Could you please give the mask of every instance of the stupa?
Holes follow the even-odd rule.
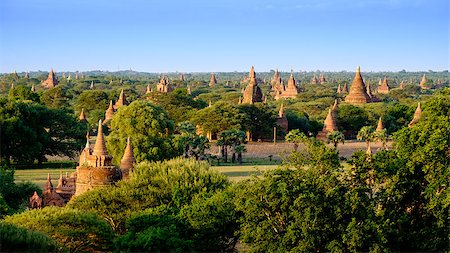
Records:
[[[376,132],[381,132],[384,128],[383,121],[382,123],[382,118],[380,117],[377,124]]]
[[[82,112],[81,110],[79,117],[79,121],[83,122],[87,122],[87,120],[84,112],[84,108],[82,108]]]
[[[285,105],[281,104],[278,116],[276,119],[276,123],[278,127],[279,126],[282,131],[286,133],[288,132],[288,122],[284,108],[284,106]]]
[[[419,84],[420,88],[425,90],[430,89],[430,88],[427,83],[427,79],[425,73],[422,78],[420,83]]]
[[[276,93],[275,98],[277,100],[281,98],[296,98],[296,97],[298,94],[298,88],[296,84],[296,81],[294,77],[293,71],[291,68],[291,72],[290,77],[288,81],[288,85],[286,87],[283,85],[281,85],[283,88],[281,92]]]
[[[336,112],[333,112],[333,109],[329,109],[327,116],[324,122],[324,126],[321,132],[317,135],[317,139],[324,141],[327,140],[327,134],[332,132],[334,131],[338,131],[337,125],[336,122]]]
[[[214,87],[217,83],[217,81],[214,73],[211,73],[210,82],[209,80],[209,85],[210,87]]]
[[[114,115],[115,111],[112,100],[111,100],[108,108],[105,113],[105,119],[103,123],[105,123],[112,119],[112,118]]]
[[[115,111],[116,110],[122,106],[127,105],[128,105],[128,101],[127,100],[123,89],[122,89],[118,99],[114,106]]]
[[[134,165],[136,162],[135,158],[134,157],[134,153],[131,144],[130,137],[128,137],[127,140],[127,145],[122,159],[120,165],[120,169],[122,173],[122,179],[126,179],[125,180],[129,178],[129,174],[133,171]]]
[[[421,103],[419,102],[418,101],[418,105],[416,109],[412,120],[411,121],[408,125],[408,127],[411,127],[417,123],[420,119],[422,111],[421,107]]]
[[[356,105],[360,105],[372,102],[372,100],[368,94],[367,95],[366,87],[362,78],[360,71],[360,67],[358,67],[356,71],[354,79],[350,88],[349,94],[346,96],[345,101],[346,102],[350,104]]]
[[[79,195],[91,189],[98,187],[102,187],[114,185],[117,181],[121,179],[121,173],[120,169],[112,164],[112,159],[113,157],[108,154],[105,144],[101,119],[98,126],[97,138],[93,150],[89,147],[89,140],[87,140],[87,144],[80,156],[79,166],[76,169],[77,176],[76,181],[76,187],[75,196]]]

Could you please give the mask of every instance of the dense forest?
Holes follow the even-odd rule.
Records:
[[[128,71],[112,72],[90,71],[57,73],[59,84],[53,88],[44,89],[40,83],[47,78],[48,72],[10,73],[0,75],[0,219],[0,251],[30,252],[66,251],[193,252],[232,252],[238,249],[253,252],[332,252],[446,251],[449,245],[450,115],[449,71],[362,73],[364,79],[381,102],[357,106],[341,102],[337,111],[337,126],[342,135],[334,145],[326,145],[314,137],[322,130],[324,119],[335,100],[342,101],[344,96],[336,92],[338,86],[351,85],[354,72],[294,72],[300,92],[295,99],[274,100],[270,94],[270,84],[275,71],[257,74],[259,85],[267,99],[266,103],[238,104],[246,83],[247,72],[215,73],[217,84],[209,85],[211,73],[183,73],[166,73],[174,90],[168,93],[156,92],[156,86],[163,74]],[[114,186],[95,189],[74,198],[64,207],[48,207],[29,211],[26,204],[33,191],[42,192],[34,183],[14,183],[14,169],[24,165],[43,163],[50,156],[77,157],[86,142],[86,133],[94,134],[111,101],[116,102],[122,89],[130,104],[119,109],[104,127],[108,150],[118,163],[123,154],[127,137],[131,137],[137,163],[129,180],[119,182]],[[237,183],[212,169],[205,158],[208,145],[220,145],[224,151],[230,149],[232,161],[240,161],[246,142],[245,132],[252,132],[252,140],[271,140],[279,109],[283,104],[289,122],[288,133],[278,129],[279,138],[303,147],[292,151],[278,168]],[[371,129],[381,117],[387,138],[393,142],[390,149],[384,148],[375,153],[355,152],[350,159],[344,161],[335,147],[340,140],[358,139],[370,142],[377,138]],[[377,94],[378,81],[386,77],[392,90],[387,94]],[[420,121],[408,128],[419,101],[423,111]],[[214,134],[214,144],[196,131],[196,126]],[[323,74],[328,80],[320,85],[311,83],[312,77]],[[429,89],[421,89],[418,85],[425,73]],[[78,120],[82,111],[86,114],[87,122]],[[282,79],[287,80],[290,73],[280,72]]]

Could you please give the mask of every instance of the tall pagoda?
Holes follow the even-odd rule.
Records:
[[[48,78],[42,82],[42,86],[45,88],[52,88],[58,85],[59,81],[57,80],[55,72],[51,69],[48,75]]]
[[[217,83],[217,81],[214,73],[211,73],[210,82],[209,80],[209,85],[210,87],[214,87]]]
[[[247,104],[252,104],[258,102],[263,102],[263,96],[261,88],[258,86],[255,73],[254,66],[252,66],[252,67],[249,74],[249,83],[244,91],[244,97],[242,103]]]
[[[350,88],[349,94],[346,96],[345,101],[346,102],[350,104],[356,105],[360,105],[372,102],[372,100],[368,94],[367,93],[366,87],[362,78],[360,71],[360,67],[358,67],[355,74],[352,84]]]

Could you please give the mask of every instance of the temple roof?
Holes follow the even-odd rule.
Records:
[[[294,89],[298,88],[296,86],[296,81],[294,77],[293,71],[291,68],[291,72],[290,77],[288,81],[288,87],[292,89],[292,88],[296,88]]]
[[[103,129],[102,122],[100,119],[99,122],[98,129],[97,138],[94,146],[93,155],[98,156],[104,155],[104,156],[108,155],[108,154],[105,143],[103,133]]]

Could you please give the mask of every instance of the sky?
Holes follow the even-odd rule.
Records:
[[[147,72],[213,72],[248,71],[253,64],[256,71],[268,71],[276,68],[287,71],[292,67],[296,71],[353,71],[360,65],[362,71],[408,71],[449,70],[449,0],[290,0],[189,0],[182,1],[150,0],[0,0],[0,72],[48,70],[52,67],[55,71],[122,70],[130,69]]]

